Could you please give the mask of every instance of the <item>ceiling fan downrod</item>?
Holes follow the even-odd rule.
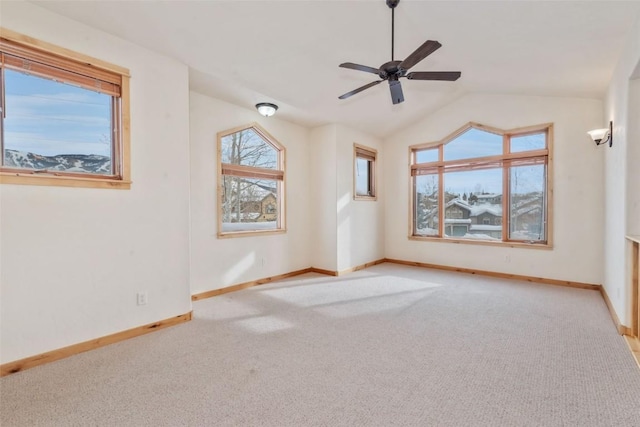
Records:
[[[392,23],[391,27],[392,31],[391,46],[391,61],[395,60],[394,59],[394,42],[395,28],[394,24],[395,20],[395,8],[398,4],[400,0],[386,0],[386,3],[388,7],[392,9]]]

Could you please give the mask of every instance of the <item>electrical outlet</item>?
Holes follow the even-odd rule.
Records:
[[[142,305],[146,305],[148,300],[148,295],[146,291],[142,291],[144,292],[138,292],[137,295],[137,305],[141,306]]]
[[[265,267],[267,263],[266,258],[263,257],[262,260],[262,267]]]
[[[510,263],[511,259],[510,255],[505,255],[505,261],[506,263]]]

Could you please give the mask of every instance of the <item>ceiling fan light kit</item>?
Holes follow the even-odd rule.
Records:
[[[455,81],[461,76],[461,72],[440,71],[434,72],[408,72],[408,70],[441,47],[441,45],[438,41],[428,40],[424,43],[404,60],[394,60],[394,11],[400,0],[386,0],[386,4],[392,11],[392,30],[391,53],[391,60],[377,68],[357,64],[348,62],[340,64],[339,67],[376,74],[382,79],[375,81],[339,96],[339,99],[345,99],[376,85],[384,81],[388,81],[391,96],[393,104],[401,103],[405,100],[399,78],[406,78],[410,80],[428,80]]]

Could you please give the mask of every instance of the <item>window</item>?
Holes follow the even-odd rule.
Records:
[[[375,169],[377,150],[356,144],[354,144],[354,199],[359,200],[376,200],[376,174]]]
[[[128,70],[2,29],[0,41],[0,85],[1,89],[0,143],[2,155],[0,159],[0,178],[2,183],[20,184],[75,186],[106,188],[130,188],[128,112]]]
[[[411,239],[430,239],[437,238],[464,242],[489,242],[501,244],[550,246],[548,217],[551,189],[549,171],[551,160],[552,125],[548,124],[507,131],[471,123],[438,143],[419,145],[410,147],[411,175],[413,196],[411,200]]]
[[[219,220],[218,235],[222,237],[254,235],[258,233],[284,232],[284,177],[285,149],[263,129],[256,124],[218,133],[219,191]]]

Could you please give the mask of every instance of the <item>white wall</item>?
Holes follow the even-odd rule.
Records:
[[[629,266],[628,245],[624,237],[626,233],[640,233],[638,202],[640,190],[639,176],[637,170],[640,163],[640,133],[638,128],[637,89],[638,83],[630,80],[640,61],[640,21],[638,21],[631,32],[615,70],[607,93],[605,111],[602,123],[606,124],[612,119],[614,123],[613,148],[605,148],[605,232],[604,236],[605,246],[605,270],[604,285],[619,318],[624,325],[630,326],[631,314],[631,290],[629,276]]]
[[[640,161],[640,61],[636,68],[637,77],[629,82],[629,98],[627,118],[627,154],[626,158],[627,164],[627,192],[626,196],[627,210],[627,223],[626,232],[630,235],[640,235],[640,168],[637,167]]]
[[[337,206],[337,270],[340,271],[384,258],[384,190],[382,185],[384,181],[383,172],[380,166],[384,156],[381,140],[343,125],[337,125],[336,146],[337,196],[336,200]],[[354,143],[367,146],[378,150],[377,187],[377,201],[354,200]]]
[[[184,65],[104,33],[51,13],[29,3],[2,2],[2,27],[128,68],[131,74],[131,163],[133,184],[130,190],[114,190],[7,185],[0,185],[1,219],[0,228],[2,245],[0,287],[1,301],[0,362],[4,363],[189,312],[191,308],[189,294],[189,145],[188,69]],[[140,290],[148,291],[148,305],[136,306],[136,292]]]
[[[387,198],[386,209],[386,257],[451,266],[597,284],[603,282],[602,257],[603,219],[602,148],[596,149],[585,131],[602,126],[602,103],[596,100],[543,97],[471,94],[465,96],[385,141],[384,149],[385,155],[384,168]],[[409,229],[407,210],[409,205],[408,146],[440,140],[470,121],[506,129],[552,122],[554,126],[554,181],[553,250],[514,248],[440,242],[412,241],[407,239]]]
[[[312,235],[311,254],[311,266],[330,271],[337,271],[338,267],[337,252],[337,222],[336,205],[337,195],[336,150],[336,125],[332,124],[311,129],[310,158],[310,179],[313,196],[311,203],[311,222],[310,227]]]
[[[191,181],[191,289],[193,294],[310,267],[310,198],[314,195],[310,188],[309,157],[309,133],[307,129],[273,117],[265,118],[253,110],[249,110],[191,91],[190,96]],[[286,148],[286,234],[218,239],[217,231],[217,132],[256,122]]]
[[[383,258],[384,254],[384,192],[381,188],[383,180],[380,162],[378,169],[378,188],[377,201],[354,200],[354,142],[378,150],[379,163],[383,155],[381,140],[343,125],[331,124],[311,130],[311,179],[314,196],[312,202],[313,212],[312,266],[331,271],[341,271]]]

